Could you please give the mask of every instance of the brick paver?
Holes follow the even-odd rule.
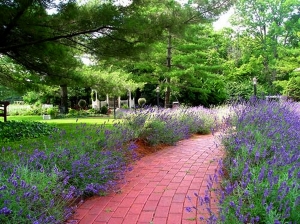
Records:
[[[198,201],[194,193],[204,196],[207,186],[207,182],[209,175],[213,175],[218,166],[217,159],[222,158],[222,153],[221,149],[216,147],[214,135],[203,135],[180,141],[174,146],[170,146],[154,153],[146,156],[135,162],[133,166],[133,170],[127,173],[124,182],[117,193],[113,193],[104,197],[94,197],[88,200],[78,207],[75,214],[67,223],[94,224],[112,224],[116,223],[123,224],[190,224],[207,223],[199,220],[199,216],[194,212],[188,213],[184,207],[196,205]],[[216,210],[215,202],[212,208]],[[192,200],[187,199],[188,195]]]

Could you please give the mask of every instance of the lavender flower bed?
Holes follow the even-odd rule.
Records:
[[[10,147],[2,148],[0,163],[2,171],[0,175],[0,223],[61,223],[72,215],[78,201],[88,196],[105,194],[111,191],[129,168],[128,164],[137,158],[134,150],[136,146],[133,142],[137,139],[143,138],[150,144],[165,143],[172,144],[181,139],[189,137],[193,133],[208,133],[215,124],[215,113],[201,107],[196,108],[181,108],[177,110],[155,110],[151,108],[130,113],[124,113],[122,122],[115,121],[112,129],[106,129],[104,125],[88,126],[84,124],[78,125],[74,133],[67,133],[63,131],[58,131],[49,136],[53,144],[44,145],[38,141],[29,148],[10,149]],[[77,139],[76,144],[72,144],[70,139]]]
[[[224,160],[220,161],[221,167],[218,173],[211,177],[208,186],[208,192],[217,191],[219,198],[220,211],[219,214],[213,214],[210,208],[212,202],[208,195],[204,197],[198,196],[201,203],[209,213],[210,217],[206,219],[207,223],[296,223],[300,223],[300,140],[300,107],[299,103],[284,102],[284,103],[259,101],[233,107],[232,115],[228,117],[225,121],[227,128],[223,129],[221,139],[226,152],[226,156]],[[211,186],[216,182],[220,184],[221,189],[215,189]],[[187,208],[190,212],[194,210],[200,211],[199,207]]]
[[[120,123],[116,123],[112,130],[104,129],[105,126],[87,126],[83,124],[77,126],[77,133],[69,135],[63,131],[55,133],[48,137],[53,140],[53,145],[48,145],[41,148],[30,149],[20,148],[22,150],[14,150],[9,147],[2,149],[2,156],[0,160],[0,164],[2,171],[0,174],[0,223],[60,223],[71,215],[76,200],[96,194],[104,194],[113,188],[128,168],[127,159],[134,159],[135,154],[133,150],[135,146],[129,141],[132,137],[130,132]],[[76,145],[71,145],[68,139],[77,137],[78,141]],[[9,156],[4,155],[14,155],[13,159]]]
[[[150,108],[139,110],[136,112],[132,111],[123,113],[121,117],[125,120],[125,124],[130,127],[134,130],[136,134],[136,138],[142,139],[150,145],[155,145],[160,143],[173,144],[182,139],[185,139],[196,133],[199,134],[206,134],[210,133],[212,129],[216,127],[218,123],[216,114],[215,110],[208,109],[198,106],[200,107],[181,107],[175,110],[171,109],[164,109]]]

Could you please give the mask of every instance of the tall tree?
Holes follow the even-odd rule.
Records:
[[[179,93],[179,98],[183,101],[192,105],[201,105],[208,106],[211,104],[218,104],[223,102],[226,97],[225,84],[223,80],[223,65],[224,61],[220,56],[218,49],[219,45],[218,42],[219,36],[213,31],[211,26],[207,25],[202,25],[190,25],[186,30],[184,39],[175,39],[176,48],[174,50],[173,65],[172,78],[176,84],[177,90]]]
[[[277,66],[278,61],[282,59],[279,48],[293,48],[298,47],[296,43],[300,40],[296,32],[299,32],[299,0],[266,0],[262,1],[252,0],[241,0],[236,2],[236,16],[234,20],[234,25],[239,25],[242,31],[238,34],[248,35],[256,45],[256,50],[252,52],[251,56],[249,58],[253,57],[257,59],[262,56],[262,62],[263,68],[261,72],[260,81],[265,82],[270,86],[272,86],[273,81],[277,80],[279,71]]]
[[[65,54],[60,54],[67,49],[74,48],[84,53],[89,52],[96,55],[100,58],[107,57],[117,57],[126,56],[136,53],[136,49],[142,49],[146,47],[144,43],[148,40],[154,39],[161,34],[161,21],[148,15],[144,12],[139,12],[136,10],[142,10],[141,5],[151,4],[151,1],[133,1],[129,6],[123,6],[112,1],[91,1],[85,4],[79,4],[73,0],[64,1],[46,0],[18,0],[14,1],[1,1],[0,6],[0,55],[7,57],[15,64],[19,66],[25,71],[29,71],[33,74],[56,79],[65,74],[59,71],[59,62],[65,60],[73,60],[69,57],[65,58]],[[8,77],[13,78],[4,65],[0,64],[0,79],[2,80]]]
[[[142,88],[145,84],[142,82],[135,82],[132,78],[132,74],[113,66],[103,69],[103,65],[97,64],[95,65],[86,67],[83,69],[84,77],[83,85],[88,86],[96,90],[100,95],[104,95],[108,94],[112,96],[118,96],[134,91],[138,88]]]
[[[230,7],[233,1],[223,0],[225,1],[216,1],[212,0],[208,1],[196,0],[192,0],[185,4],[184,9],[178,10],[178,8],[174,1],[170,1],[170,7],[164,12],[171,15],[171,18],[178,17],[179,14],[182,19],[174,26],[172,23],[167,24],[166,28],[167,32],[167,44],[168,42],[167,51],[167,63],[168,71],[165,79],[166,81],[165,103],[165,107],[171,107],[170,100],[171,89],[170,86],[170,80],[171,82],[170,74],[168,74],[172,72],[172,54],[171,50],[173,46],[172,45],[172,36],[178,36],[178,27],[184,28],[188,26],[186,25],[200,23],[211,22],[219,16],[219,15]],[[180,32],[183,33],[183,29],[181,29]]]

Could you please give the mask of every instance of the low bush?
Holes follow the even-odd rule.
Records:
[[[144,107],[144,106],[146,103],[146,99],[144,98],[139,98],[138,100],[138,104],[140,108]]]
[[[50,135],[55,129],[55,127],[51,125],[45,123],[30,121],[8,121],[6,122],[0,122],[0,137],[1,141],[5,142],[12,141],[17,141],[26,138],[37,138],[41,136],[48,135]]]
[[[108,107],[106,106],[102,106],[100,110],[100,113],[103,114],[107,114],[108,112]]]
[[[58,107],[52,107],[47,109],[47,115],[48,113],[51,117],[52,118],[56,118],[58,116],[59,112],[59,111]]]
[[[42,109],[41,105],[26,105],[10,104],[8,107],[8,114],[12,116],[17,115],[21,115],[25,116],[30,115],[41,115],[43,113],[43,109]]]
[[[128,112],[124,111],[120,114],[125,121],[124,124],[129,126],[133,130],[135,130],[136,138],[142,139],[150,145],[155,145],[161,143],[169,144],[173,144],[182,139],[188,138],[193,134],[206,134],[210,133],[212,129],[216,127],[218,123],[216,116],[211,110],[201,107],[189,108],[185,107],[181,107],[175,110],[173,109],[163,109],[157,110],[157,108],[146,108],[142,110],[139,109],[135,111]]]
[[[78,115],[78,111],[72,108],[70,108],[68,112],[68,115],[71,116],[77,116]]]

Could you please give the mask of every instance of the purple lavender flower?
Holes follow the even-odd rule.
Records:
[[[8,209],[10,208],[4,207],[0,209],[0,214],[8,215],[12,213],[12,210]]]

